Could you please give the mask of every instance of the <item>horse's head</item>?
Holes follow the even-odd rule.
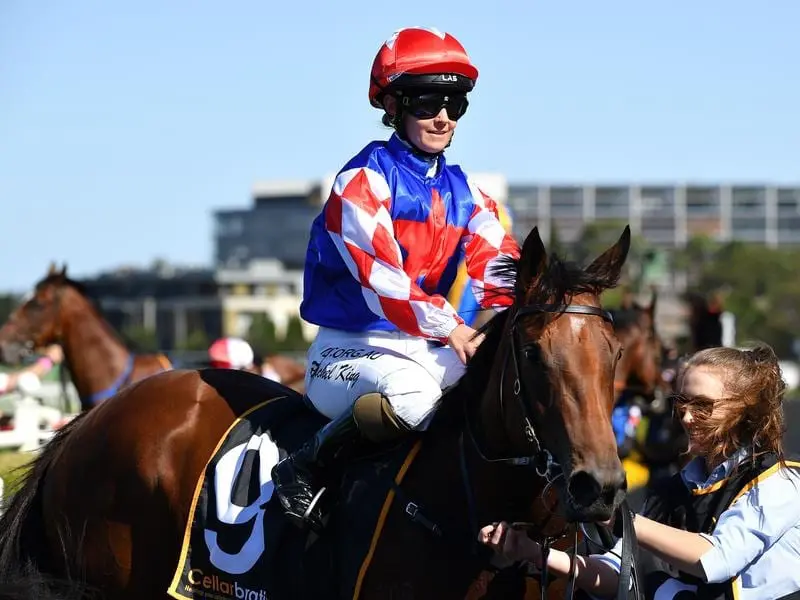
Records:
[[[515,300],[505,319],[506,329],[497,351],[501,375],[501,398],[496,402],[507,440],[493,448],[520,454],[536,455],[538,472],[553,481],[559,491],[567,519],[584,522],[608,519],[624,496],[626,481],[611,426],[610,417],[614,401],[614,370],[621,353],[621,346],[614,333],[611,316],[600,306],[601,291],[616,285],[630,246],[630,231],[627,226],[619,240],[585,269],[547,254],[537,229],[533,230],[524,243],[516,271]]]
[[[615,332],[624,350],[621,359],[617,364],[615,376],[615,387],[618,394],[627,389],[631,389],[650,401],[655,398],[662,386],[662,378],[661,369],[664,346],[655,326],[655,312],[657,295],[654,289],[650,305],[643,306],[631,299],[624,301],[620,310],[615,312]]]
[[[71,288],[71,283],[66,274],[66,265],[58,271],[52,263],[46,276],[36,284],[33,290],[15,310],[0,330],[0,359],[9,363],[17,363],[34,349],[60,342],[62,330],[62,321],[66,296],[65,290]]]

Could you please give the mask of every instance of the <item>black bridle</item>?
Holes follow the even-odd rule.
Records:
[[[551,454],[539,441],[533,424],[535,420],[530,403],[525,400],[533,397],[525,384],[520,365],[522,352],[527,357],[529,352],[536,346],[532,343],[524,343],[518,329],[520,320],[524,317],[534,314],[562,314],[567,313],[602,317],[606,321],[613,324],[613,318],[609,312],[593,306],[568,304],[531,304],[519,308],[513,317],[510,328],[511,346],[504,359],[501,375],[499,398],[502,418],[505,412],[504,383],[510,357],[514,370],[513,395],[523,415],[523,431],[526,439],[536,447],[535,455],[497,458],[488,458],[477,442],[469,418],[467,418],[467,430],[480,457],[486,462],[503,462],[517,465],[528,464],[532,461],[538,475],[552,481],[554,469],[561,469]]]
[[[600,317],[613,325],[613,318],[609,312],[597,307],[585,305],[563,304],[531,304],[518,309],[512,320],[511,329],[511,345],[510,354],[513,360],[514,373],[515,377],[513,388],[514,397],[523,412],[523,426],[526,439],[536,446],[535,464],[537,468],[537,473],[549,479],[550,471],[553,466],[558,467],[550,452],[542,445],[537,436],[533,425],[534,419],[531,404],[525,398],[534,398],[526,388],[520,367],[521,354],[528,358],[528,353],[535,348],[535,344],[529,343],[524,343],[518,328],[521,318],[534,314],[551,313],[560,315],[566,313]],[[501,385],[500,391],[502,407],[503,386]],[[539,472],[543,464],[544,472]],[[506,365],[503,366],[503,374],[506,370]]]

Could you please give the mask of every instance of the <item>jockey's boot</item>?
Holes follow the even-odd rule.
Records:
[[[312,438],[293,454],[278,463],[272,470],[272,476],[275,487],[274,491],[282,505],[289,520],[301,528],[309,527],[317,532],[322,529],[323,512],[320,502],[327,487],[317,487],[320,481],[332,475],[334,464],[344,460],[351,454],[350,450],[355,446],[360,434],[352,409],[349,409],[316,432]]]
[[[322,530],[324,513],[321,500],[328,487],[319,484],[326,481],[332,484],[340,474],[341,468],[363,441],[377,443],[397,438],[408,430],[393,414],[387,400],[379,394],[368,394],[360,397],[352,407],[322,428],[296,452],[276,464],[272,471],[272,479],[275,486],[274,491],[284,509],[286,517],[300,529],[310,528],[318,532]]]

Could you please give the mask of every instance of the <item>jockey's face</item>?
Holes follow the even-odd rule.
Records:
[[[423,119],[407,114],[404,119],[404,124],[407,138],[414,146],[423,151],[434,154],[441,152],[448,146],[452,138],[457,122],[450,119],[445,108],[442,108],[437,115],[431,118]]]
[[[434,116],[426,117],[417,117],[407,112],[404,114],[403,123],[406,139],[418,149],[428,153],[435,154],[443,151],[449,145],[458,122],[449,117],[446,106],[442,107]],[[387,96],[384,101],[384,106],[388,114],[394,115],[397,108],[397,100],[391,96]],[[458,118],[458,112],[454,113]]]

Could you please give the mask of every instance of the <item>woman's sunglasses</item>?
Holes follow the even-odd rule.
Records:
[[[465,93],[451,93],[447,94],[439,93],[427,93],[414,96],[403,96],[403,105],[410,114],[419,119],[429,119],[437,116],[443,107],[445,109],[450,120],[456,121],[462,117],[466,112],[469,103]]]
[[[668,396],[668,406],[671,405],[680,415],[687,407],[691,407],[693,411],[706,413],[710,413],[718,402],[723,401],[720,399],[714,399],[703,396],[688,396],[683,394],[675,393]]]

